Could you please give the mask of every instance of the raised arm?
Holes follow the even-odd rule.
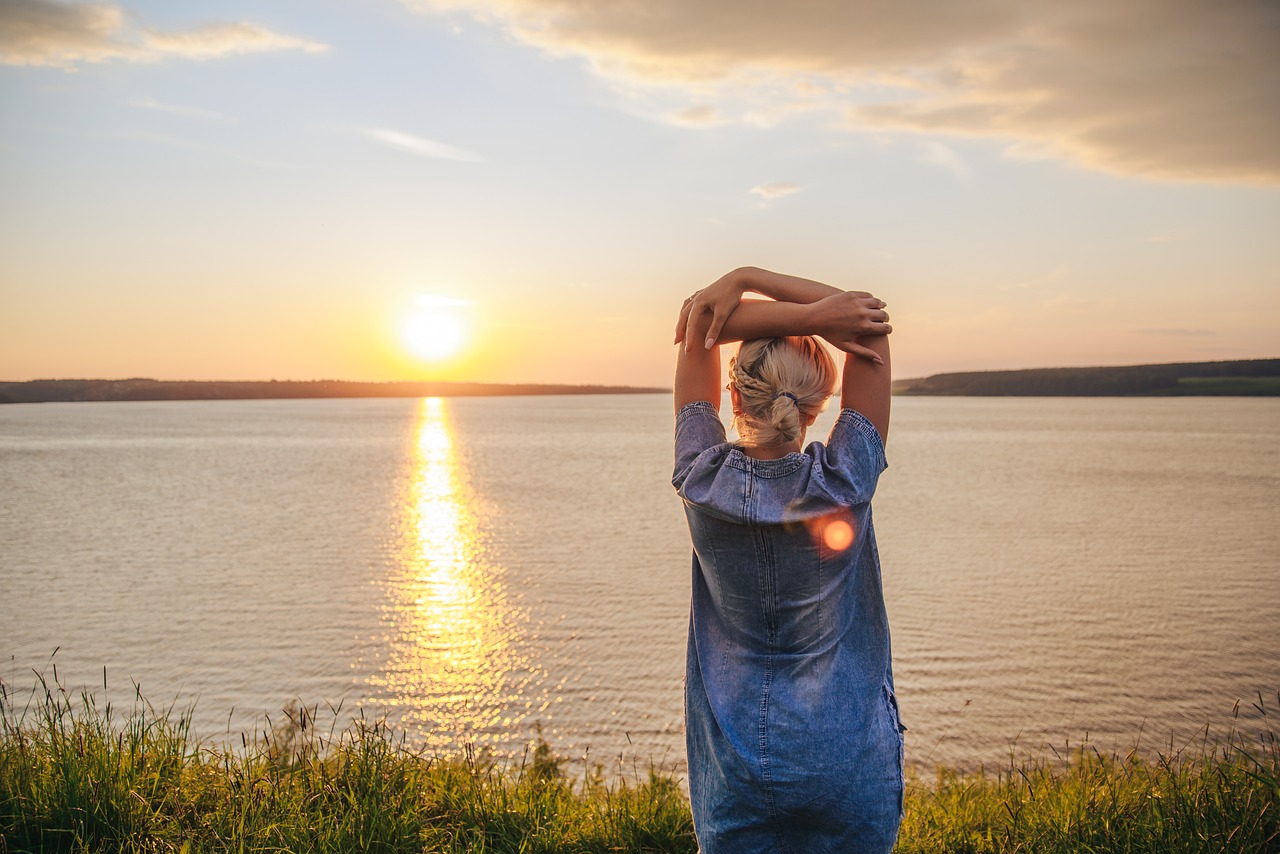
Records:
[[[708,401],[719,412],[721,397],[721,382],[719,345],[708,348],[678,348],[674,385],[674,405],[677,414],[685,404],[696,401]]]
[[[763,337],[790,335],[818,335],[845,352],[872,361],[879,361],[879,354],[864,344],[861,339],[869,335],[884,336],[892,331],[882,301],[872,295],[855,292],[837,292],[830,297],[805,305],[745,299],[726,321],[720,336],[720,343]]]
[[[758,293],[780,302],[803,304],[809,304],[842,292],[835,288],[819,282],[748,266],[738,268],[728,273],[687,300],[676,328],[675,343],[685,342],[686,349],[691,348],[695,339],[694,326],[703,322],[703,315],[710,314],[710,322],[703,344],[708,349],[720,340],[722,327],[738,306],[744,294],[750,292]]]
[[[676,343],[687,337],[689,342],[703,338],[704,347],[679,347],[674,386],[674,404],[677,412],[690,401],[708,401],[719,411],[721,395],[720,359],[718,341],[729,342],[764,336],[817,334],[823,312],[814,312],[820,301],[848,295],[832,287],[813,281],[743,266],[731,272],[685,301],[680,314]],[[739,307],[740,296],[749,291],[773,297],[771,301],[751,301]],[[718,306],[722,316],[717,319],[716,310],[704,310],[703,306]],[[709,325],[716,325],[714,335]]]
[[[819,335],[841,349],[873,361],[879,358],[875,352],[858,342],[859,336],[887,334],[892,331],[882,301],[868,293],[856,291],[845,292],[815,281],[743,266],[731,272],[686,300],[678,321],[675,339],[677,343],[683,341],[685,350],[693,349],[702,327],[706,325],[704,347],[709,348],[718,343],[781,335]],[[773,301],[742,300],[743,293],[754,292],[770,297]]]
[[[851,353],[846,355],[843,373],[841,393],[841,408],[853,409],[867,418],[875,427],[881,437],[882,443],[887,441],[890,416],[891,396],[891,375],[889,335],[869,335],[858,339],[861,345],[875,352],[879,358],[879,362],[857,357]]]
[[[887,433],[889,376],[887,335],[892,332],[884,302],[866,292],[846,292],[815,281],[744,266],[733,271],[686,299],[679,315],[675,338],[679,348],[675,384],[675,405],[677,410],[689,402],[705,400],[720,409],[720,343],[775,336],[818,335],[848,354],[841,406],[854,408],[869,418],[883,436]],[[770,300],[741,300],[747,291],[769,296]],[[692,345],[701,339],[703,347]]]

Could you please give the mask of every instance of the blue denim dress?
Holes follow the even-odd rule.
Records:
[[[869,502],[886,463],[881,439],[873,425],[855,410],[842,410],[825,446],[819,442],[777,460],[754,460],[726,441],[724,428],[710,402],[692,402],[676,414],[674,485],[683,500],[694,549],[685,697],[689,785],[696,834],[702,854],[769,852],[888,852],[894,844],[903,810],[903,732],[893,688],[890,641]]]

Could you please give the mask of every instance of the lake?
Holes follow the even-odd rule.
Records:
[[[262,726],[292,700],[390,719],[413,746],[448,752],[468,743],[518,757],[539,728],[557,752],[588,764],[682,763],[682,684],[691,552],[680,505],[671,488],[671,411],[667,396],[604,396],[49,404],[0,406],[0,679],[19,708],[39,673],[127,705],[137,689],[154,705],[194,706],[194,732],[219,741]],[[1259,691],[1274,714],[1280,681],[1280,400],[1236,398],[897,398],[884,475],[874,505],[910,764],[921,767],[1005,763],[1011,750],[1039,755],[1088,740],[1102,750],[1155,749],[1232,726],[1257,731]],[[823,438],[835,414],[828,411],[810,434]]]

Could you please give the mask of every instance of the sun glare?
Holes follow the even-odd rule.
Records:
[[[415,301],[414,306],[404,320],[401,329],[402,342],[411,353],[427,361],[441,361],[457,355],[467,344],[469,331],[465,310],[469,303],[459,300],[430,295],[419,295]]]

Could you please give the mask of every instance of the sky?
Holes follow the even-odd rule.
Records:
[[[1073,0],[904,0],[891,4],[846,0],[242,0],[98,3],[0,0],[0,381],[57,378],[452,380],[670,385],[673,327],[681,299],[739,265],[754,265],[877,294],[890,304],[895,373],[1280,357],[1280,6],[1270,0]]]

